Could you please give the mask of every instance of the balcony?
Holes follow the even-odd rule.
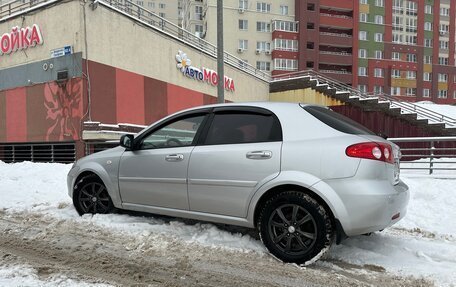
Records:
[[[334,9],[348,10],[351,11],[353,10],[353,1],[343,1],[325,0],[320,0],[320,7],[326,7]],[[355,2],[355,5],[359,5],[358,2]]]
[[[320,50],[319,55],[319,62],[321,63],[332,64],[351,65],[353,64],[353,60],[352,56],[354,56],[350,53],[343,52],[325,51]]]
[[[333,27],[350,28],[348,29],[353,28],[353,18],[345,16],[345,17],[335,14],[331,14],[321,13],[320,16],[320,25],[325,26]]]
[[[334,70],[324,70],[320,69],[319,72],[324,74],[329,77],[346,84],[350,84],[351,86],[352,82],[353,76],[351,72],[346,71]]]
[[[327,32],[320,32],[320,44],[323,44],[331,46],[334,45],[338,46],[351,47],[352,45],[352,36],[348,34]]]

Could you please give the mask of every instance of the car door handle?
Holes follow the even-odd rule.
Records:
[[[171,155],[167,155],[165,158],[166,161],[173,162],[182,161],[184,158],[183,154],[169,154]]]
[[[246,157],[249,159],[268,159],[272,157],[272,152],[270,151],[251,151],[246,154]]]

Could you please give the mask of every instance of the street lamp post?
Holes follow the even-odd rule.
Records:
[[[219,79],[217,89],[217,103],[224,103],[224,59],[223,36],[223,0],[217,0],[217,73]]]

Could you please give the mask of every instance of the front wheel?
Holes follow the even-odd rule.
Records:
[[[73,199],[73,203],[78,213],[81,215],[88,213],[93,214],[99,213],[104,214],[112,212],[114,208],[112,201],[106,188],[103,182],[95,175],[91,175],[83,178],[82,180],[78,182],[74,192]]]
[[[324,207],[318,203],[315,199],[304,193],[295,191],[288,191],[277,194],[271,198],[264,204],[257,223],[261,239],[269,251],[276,257],[285,262],[291,262],[299,264],[309,264],[321,257],[326,250],[330,247],[333,237],[332,226],[330,217]]]

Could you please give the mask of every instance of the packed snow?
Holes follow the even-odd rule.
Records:
[[[455,286],[456,276],[456,227],[454,220],[456,213],[455,179],[443,179],[419,176],[407,171],[402,177],[411,189],[411,199],[406,217],[393,227],[369,236],[361,236],[348,239],[331,249],[327,261],[316,262],[322,265],[332,265],[332,259],[358,265],[371,265],[380,266],[390,273],[406,276],[422,277],[435,281],[438,286]],[[78,216],[67,193],[66,177],[71,165],[27,162],[8,164],[0,161],[0,210],[7,214],[22,213],[38,214],[47,217],[77,222],[86,222],[130,236],[145,237],[156,234],[165,234],[185,243],[233,250],[239,252],[256,252],[260,257],[269,256],[262,243],[246,234],[228,232],[208,223],[187,224],[181,221],[159,217],[143,217],[120,214]],[[31,269],[26,266],[20,268],[9,266],[0,266],[0,286],[41,285]],[[54,277],[49,285],[73,285],[71,279]]]

